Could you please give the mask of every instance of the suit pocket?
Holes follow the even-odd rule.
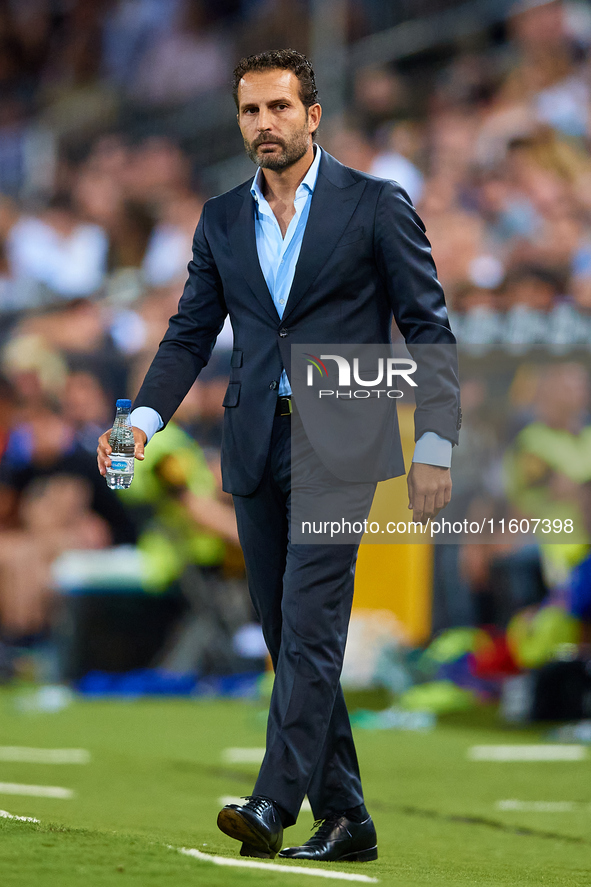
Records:
[[[243,351],[234,349],[232,353],[231,360],[231,368],[238,368],[242,367],[243,361]]]
[[[239,382],[230,382],[227,389],[222,405],[227,408],[237,406],[239,402],[241,383]]]
[[[363,239],[364,233],[364,226],[360,226],[346,231],[336,245],[336,248],[349,245]]]

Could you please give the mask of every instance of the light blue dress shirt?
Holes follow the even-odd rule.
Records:
[[[255,202],[255,228],[257,252],[261,269],[279,317],[282,318],[292,285],[305,231],[318,174],[321,152],[320,146],[316,146],[314,159],[306,175],[297,189],[294,200],[295,212],[283,237],[279,224],[260,187],[261,169],[257,171],[250,190]],[[279,395],[291,395],[291,389],[285,370],[282,371],[279,387]]]
[[[250,191],[254,199],[255,231],[258,258],[263,275],[279,317],[283,316],[293,281],[309,214],[313,194],[317,180],[322,149],[316,145],[314,160],[296,192],[294,200],[294,214],[283,237],[279,224],[261,189],[261,169],[255,174]],[[433,432],[425,432],[416,444],[412,461],[447,467],[451,465],[452,443]],[[150,407],[139,407],[131,413],[131,423],[146,433],[148,441],[163,425],[160,415]],[[286,373],[283,369],[279,385],[279,395],[291,395],[291,389]]]

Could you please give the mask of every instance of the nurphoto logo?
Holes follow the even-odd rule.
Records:
[[[382,395],[391,399],[403,398],[403,391],[393,387],[395,378],[399,377],[411,387],[417,387],[417,383],[411,378],[417,368],[417,363],[413,360],[405,358],[377,358],[377,369],[373,370],[374,378],[361,378],[359,358],[353,358],[352,363],[340,354],[322,354],[318,356],[305,352],[305,357],[308,363],[306,381],[307,387],[314,387],[317,370],[321,382],[330,381],[329,376],[334,376],[335,366],[327,367],[325,361],[334,361],[338,375],[335,389],[322,388],[318,390],[318,398],[331,397],[350,399],[380,398]],[[351,376],[353,381],[360,388],[352,388]],[[387,386],[384,388],[376,387],[383,384]]]

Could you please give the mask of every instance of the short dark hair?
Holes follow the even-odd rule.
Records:
[[[270,50],[241,59],[233,73],[233,96],[237,108],[239,108],[238,95],[238,88],[240,80],[250,71],[263,71],[276,69],[293,71],[299,82],[299,96],[306,109],[318,102],[318,95],[313,68],[307,57],[298,51],[290,49],[280,49],[278,50]]]

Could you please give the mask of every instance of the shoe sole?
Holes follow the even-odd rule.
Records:
[[[240,850],[240,857],[259,858],[273,858],[270,852],[260,850],[248,844],[244,843],[243,844]]]
[[[356,862],[377,861],[378,855],[377,845],[372,848],[356,852],[339,857],[337,861]]]
[[[280,853],[279,856],[286,859],[312,861],[343,862],[364,862],[373,861],[378,859],[378,852],[377,845],[372,848],[364,849],[366,850],[357,851],[334,858],[322,859],[309,856],[302,856]]]
[[[242,842],[250,849],[256,851],[265,853],[267,858],[274,858],[277,854],[270,846],[264,836],[254,829],[247,819],[241,816],[239,812],[234,810],[222,809],[219,814],[217,820],[218,827],[223,833],[232,838]]]

